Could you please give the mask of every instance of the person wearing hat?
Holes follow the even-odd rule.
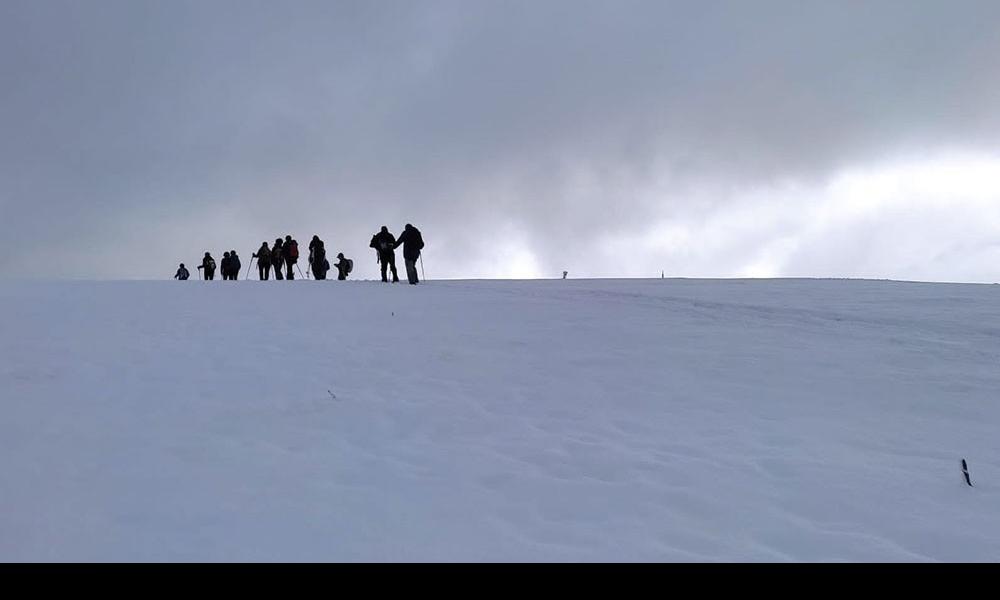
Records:
[[[205,252],[202,263],[198,268],[200,270],[204,269],[204,276],[205,280],[214,280],[214,276],[216,268],[216,262],[209,252]]]
[[[343,281],[347,279],[347,277],[353,269],[353,261],[344,257],[343,253],[338,253],[337,257],[339,260],[335,265],[338,270],[338,280]]]

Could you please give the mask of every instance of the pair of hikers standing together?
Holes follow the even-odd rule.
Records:
[[[388,282],[387,269],[391,270],[393,283],[399,282],[395,261],[395,249],[402,245],[405,265],[408,281],[412,285],[419,283],[416,263],[419,259],[421,251],[424,245],[420,231],[408,223],[397,240],[389,231],[387,227],[383,226],[380,231],[373,236],[369,246],[377,251],[377,260],[381,266],[382,282]]]

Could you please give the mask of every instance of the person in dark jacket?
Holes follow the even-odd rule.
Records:
[[[395,247],[403,246],[403,252],[408,281],[412,286],[419,282],[416,263],[420,256],[420,253],[424,245],[420,231],[410,224],[406,224],[403,232],[395,243]]]
[[[188,271],[183,263],[180,263],[179,268],[176,273],[174,278],[180,280],[188,280],[190,275],[189,271]]]
[[[253,253],[252,258],[257,258],[257,263],[259,274],[259,280],[267,282],[272,264],[272,252],[269,248],[266,240],[254,255]]]
[[[326,257],[325,246],[323,242],[316,237],[310,244],[310,267],[316,280],[326,280],[326,275],[330,268],[330,265]]]
[[[389,232],[387,226],[382,226],[380,232],[374,235],[369,246],[377,251],[378,261],[381,265],[382,282],[388,282],[387,275],[387,268],[391,270],[393,277],[393,283],[399,282],[398,274],[395,264],[395,258],[394,249],[396,245],[395,237]]]
[[[318,236],[319,235],[314,235],[311,240],[308,246],[309,253],[308,260],[310,266],[312,265],[315,248],[323,243]]]
[[[286,280],[294,280],[294,268],[298,259],[298,243],[289,235],[287,235],[284,242],[282,250],[282,254],[285,261],[285,276]]]
[[[338,280],[342,281],[347,279],[347,277],[353,269],[353,261],[344,257],[343,253],[338,253],[337,257],[339,260],[335,265],[338,270]]]
[[[205,280],[214,280],[214,276],[216,269],[216,263],[210,252],[206,252],[203,258],[202,264],[197,268],[200,270],[204,269],[204,276]]]
[[[271,263],[274,269],[275,279],[278,280],[283,280],[282,269],[284,264],[283,247],[283,241],[281,238],[277,238],[271,251]]]
[[[308,271],[315,274],[316,269],[314,263],[315,259],[316,249],[323,246],[323,242],[319,239],[317,235],[314,235],[311,240],[308,247],[309,252],[308,259],[309,266]],[[320,279],[320,276],[315,278]]]
[[[231,265],[230,254],[228,251],[224,253],[223,257],[220,262],[220,272],[224,281],[229,280],[231,275]]]
[[[238,280],[239,275],[242,267],[241,261],[235,250],[231,250],[230,255],[231,275],[230,279],[234,281]]]

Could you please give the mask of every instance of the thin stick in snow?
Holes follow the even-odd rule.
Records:
[[[971,487],[972,486],[966,460],[962,458],[961,464],[964,477],[966,483]]]

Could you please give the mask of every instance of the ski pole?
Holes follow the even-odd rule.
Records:
[[[426,276],[425,274],[423,261],[422,256],[422,252],[419,257],[420,258],[421,268],[422,278],[425,282],[426,280]]]
[[[300,277],[305,278],[305,276],[303,275],[299,266],[296,261],[295,266],[296,268],[300,274]]]
[[[245,277],[245,280],[248,280],[249,278],[250,273],[252,269],[253,263],[259,260],[255,257],[252,257],[252,261],[251,262],[248,266],[248,271]]]

